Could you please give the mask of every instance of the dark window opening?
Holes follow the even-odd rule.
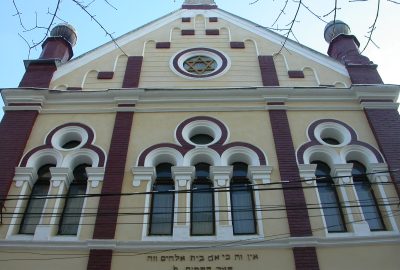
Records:
[[[199,134],[192,136],[190,139],[190,141],[196,144],[201,145],[205,145],[210,143],[215,139],[211,136],[206,134]]]
[[[256,219],[253,194],[253,189],[250,182],[247,177],[247,170],[248,164],[240,162],[233,163],[233,175],[230,186],[231,206],[232,217],[233,231],[235,235],[250,234],[257,234],[256,223]]]
[[[344,222],[344,218],[342,210],[340,206],[339,200],[335,186],[333,181],[330,175],[330,167],[325,163],[320,161],[316,161],[311,164],[317,164],[317,168],[315,174],[317,178],[317,187],[322,206],[323,211],[326,224],[328,232],[346,232],[346,227]]]
[[[172,175],[171,170],[172,164],[168,163],[162,163],[156,167],[156,172],[157,178],[153,186],[152,191],[154,192],[152,195],[152,199],[150,217],[149,235],[172,235],[173,231],[174,215],[174,183],[172,179]]]
[[[210,165],[206,163],[199,163],[195,165],[196,171],[196,178],[192,184],[191,199],[191,235],[214,235],[215,231],[215,225],[214,202],[214,195],[212,182],[208,179],[209,177],[209,171]]]
[[[76,147],[80,145],[81,143],[81,141],[76,140],[73,140],[69,141],[64,144],[63,144],[62,148],[65,149],[71,149]]]
[[[366,169],[363,164],[357,161],[348,161],[348,163],[353,163],[352,175],[355,188],[358,197],[359,203],[362,209],[365,219],[369,226],[371,231],[381,231],[386,229],[383,220],[381,213],[378,206],[376,198],[374,194],[373,189],[366,174]]]
[[[335,139],[330,137],[325,137],[327,138],[322,138],[323,141],[328,144],[333,145],[340,145],[340,142],[339,141]]]
[[[88,164],[81,164],[75,168],[73,172],[74,178],[69,188],[60,222],[58,234],[61,235],[77,235],[78,230],[82,213],[84,201],[85,200],[84,196],[86,193],[88,176],[87,178],[86,168],[92,166]]]
[[[50,168],[56,166],[53,164],[48,164],[41,167],[37,172],[38,178],[32,189],[30,197],[26,207],[26,209],[21,222],[19,233],[22,234],[34,234],[37,226],[41,218],[45,203],[48,193],[50,185],[50,181],[51,177]]]

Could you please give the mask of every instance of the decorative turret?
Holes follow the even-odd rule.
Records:
[[[213,9],[217,8],[217,6],[214,0],[185,0],[182,6],[183,9]]]
[[[48,38],[42,43],[42,52],[39,58],[35,60],[25,60],[26,71],[20,83],[19,87],[25,87],[48,88],[50,84],[53,75],[56,70],[58,65],[65,63],[71,59],[73,55],[72,47],[76,44],[77,38],[76,30],[70,24],[59,24],[52,29]]]
[[[39,59],[58,59],[63,63],[71,59],[73,55],[72,47],[76,44],[77,38],[76,30],[72,26],[68,24],[59,24],[52,29],[50,33],[50,37],[48,37],[42,45],[43,49]]]
[[[346,66],[353,84],[382,84],[383,82],[377,70],[377,66],[365,56],[361,55],[359,49],[360,43],[354,35],[351,35],[350,27],[344,22],[339,20],[335,20],[328,23],[325,28],[324,35],[325,40],[329,43],[328,54],[331,57],[339,61]]]

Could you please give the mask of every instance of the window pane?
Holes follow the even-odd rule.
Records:
[[[157,191],[160,193],[154,193],[153,196],[151,216],[151,221],[149,235],[172,235],[173,218],[174,210],[174,192],[167,192],[174,189],[174,185],[170,184],[155,184],[152,191]]]
[[[29,201],[24,215],[21,224],[19,234],[34,234],[37,226],[40,220],[43,210],[46,199],[42,198],[34,198],[37,197],[43,197],[47,196],[49,189],[49,181],[42,181],[38,180],[34,186],[31,193],[31,197]]]
[[[357,161],[353,160],[354,161],[348,161],[348,163],[353,163],[353,167],[352,172],[353,180],[357,194],[365,219],[368,223],[371,231],[386,230],[378,207],[376,201],[373,191],[370,184],[369,180],[366,175],[366,169],[364,165]]]
[[[213,201],[214,199],[213,192],[211,184],[193,184],[192,189],[192,200],[191,223],[191,233],[194,235],[210,235],[214,234],[214,205]]]
[[[318,161],[312,163],[317,165],[316,172],[317,182],[317,186],[320,199],[328,232],[346,232],[346,227],[343,218],[342,210],[340,207],[338,196],[332,179],[330,175],[330,167],[325,163]]]
[[[355,187],[365,219],[368,223],[371,231],[381,230],[385,230],[385,228],[378,208],[376,204],[376,201],[371,189],[369,182],[365,181],[354,181]]]
[[[328,182],[317,182],[318,190],[323,210],[327,228],[328,232],[342,232],[346,231],[346,229],[343,221],[340,207],[338,203],[337,196],[336,192],[333,186]]]
[[[231,198],[232,216],[233,228],[234,234],[255,234],[256,232],[255,215],[254,211],[252,194],[252,190],[251,186],[247,186],[243,183],[235,183],[231,185]]]
[[[66,201],[59,229],[59,235],[76,235],[78,230],[81,215],[84,201],[84,197],[75,197],[81,195],[85,195],[86,191],[86,184],[71,184]]]

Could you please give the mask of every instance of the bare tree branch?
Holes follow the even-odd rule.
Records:
[[[21,18],[22,13],[19,10],[16,4],[15,0],[13,0],[13,4],[16,11],[16,15],[15,13],[13,16],[18,16],[21,27],[25,30],[26,30],[26,29],[22,21],[22,16]]]
[[[285,14],[285,10],[287,6],[288,2],[288,0],[286,0],[284,5],[279,14],[274,22],[271,26],[273,27],[278,21],[283,13],[284,14]]]
[[[329,23],[328,22],[322,19],[320,15],[317,15],[313,10],[312,12],[311,8],[303,3],[302,4],[303,8],[304,7],[313,15],[318,19],[325,23]]]
[[[126,56],[128,56],[124,51],[119,45],[116,41],[112,34],[96,19],[94,15],[93,15],[77,0],[72,0],[75,4],[79,6],[98,26],[105,32],[107,36],[109,36],[118,49]]]
[[[380,14],[380,5],[381,1],[379,0],[378,1],[377,6],[377,10],[374,22],[373,23],[371,27],[370,25],[369,29],[372,29],[369,31],[369,35],[368,40],[365,46],[361,52],[362,54],[368,46],[369,44],[372,40],[372,36],[376,28],[377,21]]]
[[[278,54],[281,53],[282,49],[285,47],[286,43],[289,38],[289,36],[292,32],[293,28],[299,13],[300,9],[302,5],[302,0],[299,0],[298,2],[298,6],[295,14],[292,21],[291,21],[289,30],[288,31],[285,37],[285,39],[278,53]]]

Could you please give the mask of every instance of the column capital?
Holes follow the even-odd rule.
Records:
[[[210,176],[212,180],[213,178],[214,183],[219,186],[227,186],[229,185],[229,181],[232,176],[233,168],[233,166],[211,166],[210,169]]]
[[[36,169],[31,167],[16,167],[15,170],[15,175],[13,180],[15,183],[16,187],[20,187],[22,186],[24,182],[28,182],[29,186],[32,188],[34,184],[34,183],[38,177],[37,174]]]
[[[315,174],[317,166],[317,164],[300,164],[298,165],[299,173],[301,178],[306,181],[307,184],[311,184],[315,183],[315,178],[316,178]]]
[[[172,174],[175,181],[177,183],[179,187],[186,187],[188,183],[192,181],[195,175],[195,167],[193,166],[173,166],[171,170],[172,170]]]
[[[74,179],[72,170],[70,168],[54,167],[50,167],[51,179],[52,180],[50,180],[53,186],[53,187],[57,187],[63,182],[68,186],[70,185],[73,180]]]
[[[249,166],[248,169],[248,178],[252,180],[252,181],[257,180],[262,180],[262,183],[265,184],[269,184],[271,181],[271,175],[273,167],[271,166],[261,165],[259,166]]]
[[[92,188],[94,188],[98,187],[99,183],[103,181],[104,180],[105,168],[103,167],[88,167],[87,166],[86,171],[88,177],[88,181],[91,185]]]
[[[133,176],[133,180],[132,185],[135,187],[139,187],[141,183],[141,181],[154,181],[156,173],[154,167],[145,167],[140,166],[136,167],[133,167],[131,170],[132,173],[134,177]]]

